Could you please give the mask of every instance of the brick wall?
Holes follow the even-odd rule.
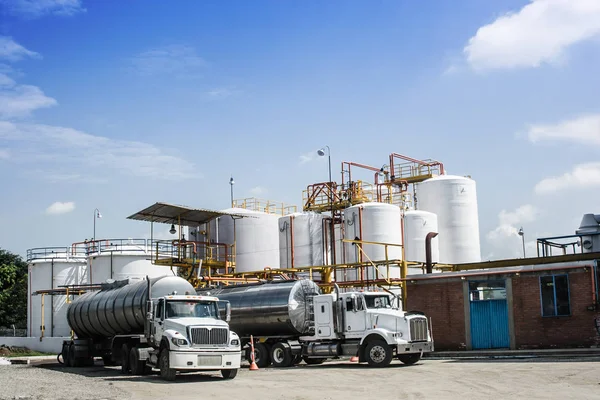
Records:
[[[433,329],[433,336],[436,350],[457,350],[466,349],[465,322],[462,281],[458,280],[438,280],[429,282],[408,283],[407,294],[407,310],[420,311],[424,312],[427,317],[431,317]]]
[[[565,271],[555,271],[544,273],[513,276],[513,306],[516,345],[518,349],[537,348],[547,348],[586,347],[596,344],[598,337],[594,324],[594,319],[598,313],[585,309],[592,304],[592,282],[590,273],[582,270]],[[568,271],[570,296],[571,316],[559,317],[542,317],[541,312],[540,287],[539,277],[543,275],[562,273]]]

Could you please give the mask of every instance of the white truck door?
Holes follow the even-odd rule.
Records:
[[[333,326],[332,309],[332,298],[328,296],[315,296],[314,305],[315,325],[315,336],[323,338],[331,338],[334,332]]]
[[[344,301],[345,305],[344,309],[345,313],[345,320],[346,324],[345,329],[347,333],[363,333],[366,329],[366,315],[363,303],[361,297],[355,303],[349,295]]]

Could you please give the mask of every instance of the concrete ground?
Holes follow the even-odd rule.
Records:
[[[405,366],[395,360],[389,368],[377,369],[347,361],[331,362],[314,366],[301,365],[285,369],[267,368],[249,372],[246,364],[234,380],[227,381],[220,378],[220,374],[200,373],[178,375],[176,382],[164,382],[156,374],[142,377],[123,375],[117,367],[104,368],[99,361],[95,367],[67,368],[48,360],[39,360],[28,365],[0,366],[0,399],[124,399],[176,399],[180,400],[206,398],[215,399],[284,399],[289,400],[320,399],[489,399],[596,399],[600,398],[600,357],[564,358],[541,358],[495,359],[455,359],[443,360],[425,359],[413,366]]]

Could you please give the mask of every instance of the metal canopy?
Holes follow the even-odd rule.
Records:
[[[192,208],[184,206],[168,204],[167,203],[158,202],[126,218],[128,219],[151,222],[156,222],[170,224],[178,224],[182,226],[194,227],[206,223],[215,218],[227,215],[238,218],[250,217],[247,215],[212,210]]]

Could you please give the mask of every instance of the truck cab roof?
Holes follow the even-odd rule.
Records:
[[[188,295],[169,295],[164,297],[167,300],[187,300],[214,301],[216,302],[220,300],[216,297],[212,296]]]

